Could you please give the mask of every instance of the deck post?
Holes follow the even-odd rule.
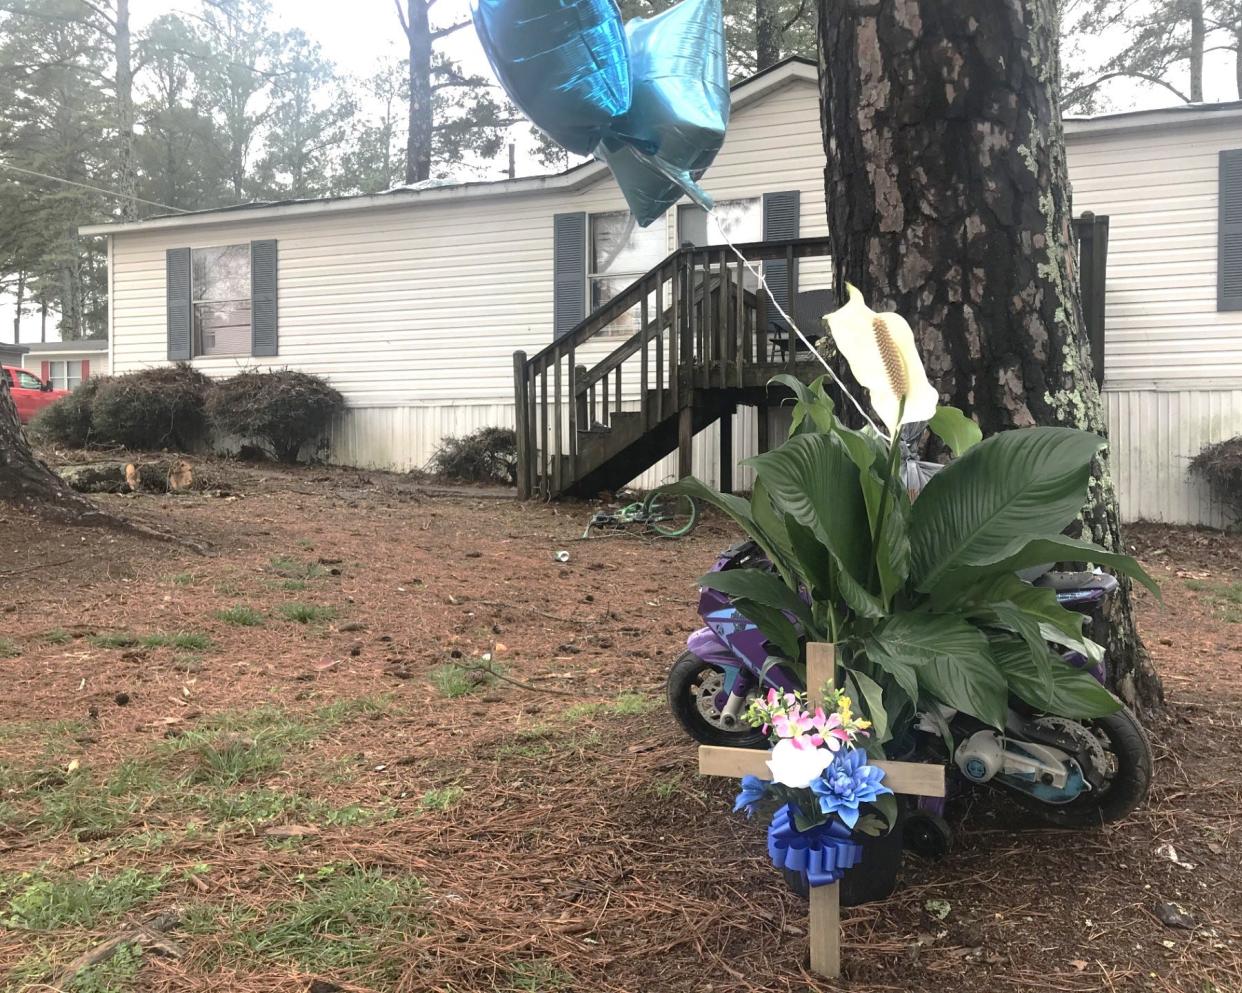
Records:
[[[532,469],[528,419],[529,403],[526,367],[526,353],[520,349],[513,353],[515,401],[515,422],[517,477],[516,481],[518,498],[524,500],[530,497]]]
[[[585,392],[578,395],[576,399],[577,409],[577,427],[582,430],[590,430],[594,419],[594,403],[590,404],[592,409],[588,410],[588,398]],[[585,381],[588,374],[587,366],[578,363],[575,369],[575,376],[577,380]]]
[[[719,449],[720,469],[719,488],[722,493],[729,494],[733,493],[733,472],[734,468],[733,447],[733,411],[727,406],[719,419]]]
[[[764,454],[770,450],[770,408],[768,403],[759,403],[756,408],[756,418],[757,454]]]
[[[693,452],[693,408],[692,403],[688,402],[679,410],[678,431],[678,478],[685,478],[691,475],[693,470],[692,456]]]

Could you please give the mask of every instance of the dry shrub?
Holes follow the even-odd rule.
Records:
[[[1242,435],[1204,447],[1190,463],[1190,471],[1204,479],[1208,484],[1214,495],[1229,507],[1238,519],[1242,521]]]
[[[53,444],[71,448],[83,448],[89,445],[93,437],[93,408],[98,389],[108,381],[108,377],[92,377],[83,382],[68,395],[60,398],[40,410],[31,421],[29,430],[33,438],[40,443]]]
[[[94,399],[91,421],[92,439],[133,449],[150,449],[165,448],[188,450],[197,446],[207,435],[206,400],[212,386],[210,379],[185,362],[170,366],[161,366],[109,378],[99,386]]]
[[[322,377],[295,371],[283,370],[269,372],[247,371],[215,385],[208,402],[208,411],[213,425],[217,430],[259,443],[284,463],[294,463],[307,443],[323,443],[331,419],[344,408],[344,398]]]
[[[431,470],[441,476],[469,482],[497,482],[511,485],[517,482],[516,434],[511,428],[485,427],[463,437],[451,437],[443,439],[430,464]]]

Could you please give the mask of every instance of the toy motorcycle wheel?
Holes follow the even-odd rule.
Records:
[[[657,534],[663,537],[675,538],[684,536],[692,530],[697,522],[697,506],[691,498],[683,494],[672,494],[655,491],[646,496],[642,510],[646,524]]]
[[[933,860],[938,860],[946,857],[952,848],[953,838],[953,831],[943,817],[926,811],[918,810],[909,815],[904,825],[904,845],[906,849],[921,857]]]
[[[747,748],[768,748],[767,738],[759,731],[739,719],[729,724],[715,704],[724,687],[724,672],[687,651],[680,656],[670,672],[667,683],[668,702],[675,718],[692,738],[703,744]]]
[[[1082,794],[1067,804],[1049,804],[1015,791],[1016,800],[1048,823],[1065,828],[1093,827],[1120,819],[1141,805],[1147,797],[1152,774],[1153,756],[1144,730],[1130,711],[1124,708],[1102,718],[1077,722],[1056,718],[1042,718],[1039,723],[1083,740],[1085,752],[1093,756],[1093,761],[1104,780],[1103,787]]]

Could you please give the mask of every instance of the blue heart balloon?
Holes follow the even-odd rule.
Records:
[[[485,53],[508,96],[537,127],[574,154],[590,154],[601,142],[613,120],[630,109],[632,93],[627,41],[619,9],[613,0],[472,0],[473,21]]]
[[[685,193],[709,210],[713,201],[696,183],[714,159],[723,142],[729,118],[730,98],[721,0],[685,0],[653,18],[634,18],[626,25],[633,92],[630,110],[612,123],[609,133],[595,151],[609,166],[640,226],[650,225]]]

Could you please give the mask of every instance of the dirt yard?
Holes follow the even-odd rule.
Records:
[[[567,991],[732,993],[831,989],[806,972],[805,908],[767,864],[763,823],[730,814],[733,784],[697,778],[694,751],[663,705],[663,677],[694,623],[695,578],[736,535],[711,520],[682,543],[616,537],[578,542],[588,505],[523,505],[486,495],[432,498],[401,477],[331,470],[234,469],[234,497],[100,497],[112,509],[208,545],[208,555],[95,530],[55,530],[0,510],[0,951],[3,990],[154,991]],[[938,864],[907,858],[903,886],[889,902],[844,912],[844,990],[1238,993],[1242,983],[1242,537],[1141,526],[1129,538],[1165,589],[1165,607],[1141,600],[1143,631],[1165,677],[1170,719],[1153,730],[1158,769],[1150,807],[1108,830],[1075,835],[1032,827],[1005,801],[979,794],[953,806],[958,848]],[[1160,922],[1157,905],[1177,902],[1192,917],[1187,930]],[[118,953],[78,972],[80,957],[120,937]]]

